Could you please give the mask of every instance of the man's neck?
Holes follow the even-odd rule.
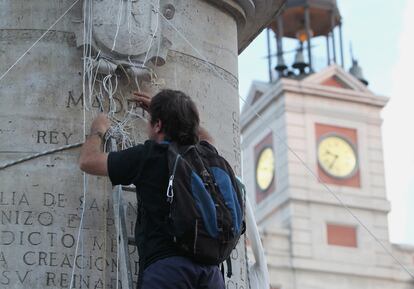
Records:
[[[164,142],[165,140],[165,134],[163,133],[159,133],[161,134],[157,134],[154,138],[153,140],[157,142],[158,143]]]

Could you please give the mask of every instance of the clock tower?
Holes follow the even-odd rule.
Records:
[[[381,112],[389,99],[370,92],[355,59],[349,73],[338,63],[342,57],[333,58],[333,46],[328,54],[329,64],[326,68],[316,72],[312,64],[312,54],[309,48],[307,61],[302,54],[306,47],[311,47],[311,38],[320,35],[326,37],[328,46],[334,36],[334,28],[339,29],[340,18],[335,1],[289,1],[285,11],[270,27],[276,33],[278,49],[277,79],[267,83],[254,81],[241,114],[243,177],[261,234],[268,262],[272,288],[283,289],[326,289],[377,288],[385,289],[414,288],[413,279],[393,259],[370,234],[367,229],[410,271],[414,271],[414,248],[390,243],[387,216],[391,208],[386,196],[381,125]],[[289,23],[288,33],[298,38],[299,43],[296,58],[290,70],[284,62],[281,41],[284,36],[282,26]],[[322,29],[325,15],[331,20],[328,29]],[[317,21],[313,27],[308,19]],[[325,14],[323,6],[329,8]],[[293,25],[298,18],[299,24]]]

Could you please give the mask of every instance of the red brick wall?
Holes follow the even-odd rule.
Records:
[[[334,76],[327,79],[321,83],[322,85],[335,87],[349,89],[349,86],[348,86],[344,83],[338,77]]]
[[[353,226],[338,225],[332,224],[327,224],[327,241],[329,245],[333,245],[349,247],[357,247],[357,241],[356,228]]]

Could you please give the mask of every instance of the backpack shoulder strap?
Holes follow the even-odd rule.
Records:
[[[216,148],[211,144],[209,142],[202,140],[204,141],[200,141],[196,146],[199,148],[204,148],[216,154],[218,154],[218,152]]]

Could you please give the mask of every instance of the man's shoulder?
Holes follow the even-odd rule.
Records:
[[[168,151],[169,143],[165,142],[159,142],[152,140],[147,140],[142,144],[143,150],[143,154],[145,158],[156,158],[160,157],[164,158],[168,155]]]
[[[215,146],[211,144],[211,143],[205,140],[203,140],[198,143],[198,144],[203,147],[204,147],[213,152],[217,154],[218,154],[218,151]]]
[[[141,144],[143,147],[148,148],[156,147],[159,148],[168,148],[169,144],[170,143],[166,141],[160,142],[159,142],[152,140],[147,140],[142,144]]]
[[[141,146],[144,150],[145,148],[149,153],[155,148],[156,150],[167,151],[170,146],[171,145],[176,148],[185,148],[189,146],[190,145],[185,145],[181,146],[176,143],[167,141],[158,142],[153,140],[146,140],[145,142],[137,146]],[[200,146],[209,151],[218,154],[218,151],[215,146],[210,143],[210,142],[203,140],[193,145],[200,147]]]

